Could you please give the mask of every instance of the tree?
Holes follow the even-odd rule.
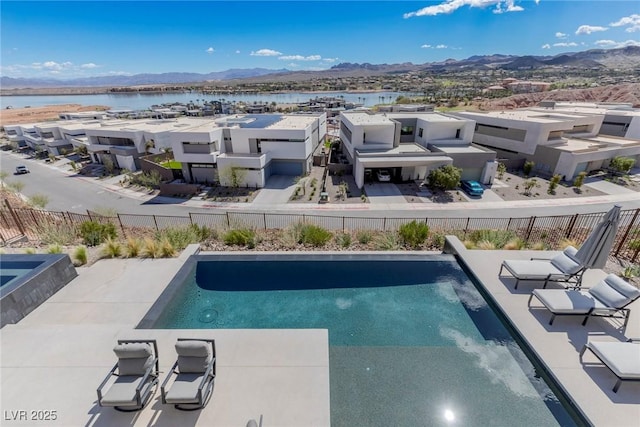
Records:
[[[561,175],[557,174],[556,173],[549,181],[548,191],[547,189],[548,194],[555,194],[555,190],[560,182],[561,178]]]
[[[459,185],[461,176],[461,169],[453,166],[454,165],[447,165],[431,171],[427,178],[427,182],[430,187],[445,190],[450,190],[454,189]]]
[[[583,171],[584,172],[580,172],[575,178],[573,182],[573,186],[578,190],[579,193],[581,190],[581,188],[584,182],[585,176],[586,178],[587,173]]]
[[[297,188],[301,188],[302,192],[302,195],[306,195],[306,185],[307,177],[303,176],[296,176],[294,179],[294,183],[300,187]]]
[[[609,164],[609,168],[615,172],[615,173],[624,175],[628,174],[635,163],[635,159],[627,157],[616,156],[611,160]]]
[[[219,176],[221,179],[221,183],[226,184],[231,187],[236,188],[243,184],[247,174],[247,170],[243,168],[233,165],[229,165],[224,167],[219,170]]]
[[[533,161],[526,161],[523,166],[523,172],[526,177],[528,177],[531,173],[535,164]]]
[[[502,179],[507,170],[507,168],[505,164],[500,162],[497,166],[498,179]]]
[[[525,192],[524,190],[524,195],[528,195],[527,196],[531,194],[531,190],[535,187],[538,187],[537,180],[533,178],[525,181],[524,181],[523,185]]]

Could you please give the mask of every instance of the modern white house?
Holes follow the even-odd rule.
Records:
[[[480,180],[484,183],[490,183],[495,173],[495,152],[488,149],[472,145],[474,121],[440,113],[424,112],[389,113],[375,113],[355,111],[341,113],[340,136],[344,154],[353,166],[353,174],[358,188],[364,185],[366,176],[373,175],[380,169],[388,169],[394,182],[426,179],[430,171],[444,165],[452,164],[463,169],[462,178]]]
[[[208,183],[219,182],[223,185],[227,185],[228,174],[223,171],[235,168],[242,169],[244,185],[263,187],[270,176],[276,175],[300,176],[310,172],[312,164],[312,155],[317,146],[325,140],[327,129],[325,112],[301,115],[265,114],[244,114],[227,116],[172,130],[169,137],[175,160],[181,162],[184,177],[187,181]]]
[[[602,111],[579,112],[542,107],[498,112],[456,112],[456,116],[476,121],[473,141],[477,144],[495,150],[502,159],[517,161],[533,161],[538,172],[550,175],[560,175],[566,180],[573,179],[579,172],[596,170],[608,165],[609,160],[617,156],[633,157],[638,161],[640,154],[640,140],[599,134],[606,116]]]

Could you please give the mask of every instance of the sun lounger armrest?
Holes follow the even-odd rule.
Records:
[[[199,392],[203,389],[204,385],[208,382],[209,378],[215,378],[215,374],[212,373],[213,367],[215,364],[215,358],[213,358],[211,363],[209,364],[201,382],[198,388]]]
[[[167,403],[165,398],[166,394],[165,389],[169,381],[173,374],[177,374],[176,369],[178,365],[178,364],[177,360],[173,365],[169,371],[169,372],[165,379],[161,385],[161,393],[162,403],[165,404]]]
[[[147,383],[150,376],[152,375],[153,367],[155,365],[157,358],[154,358],[153,364],[147,369],[142,379],[136,388],[136,393],[139,394],[139,393],[146,384]]]
[[[537,257],[533,257],[529,259],[532,260],[546,260],[548,261],[552,259],[550,258],[545,258]]]
[[[640,342],[640,338],[630,338],[626,341],[629,342]]]
[[[102,382],[97,389],[98,399],[99,403],[102,399],[102,390],[111,377],[111,376],[116,375],[115,372],[118,367],[118,366],[117,362],[114,366],[106,376]]]

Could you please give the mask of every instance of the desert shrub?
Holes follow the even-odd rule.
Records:
[[[160,245],[160,256],[163,258],[167,258],[174,257],[176,254],[176,249],[169,240],[170,239],[165,238],[161,240]]]
[[[467,240],[463,240],[462,242],[466,249],[475,249],[476,247],[476,243],[470,240],[466,239]]]
[[[426,223],[414,220],[410,222],[403,224],[399,227],[398,233],[403,244],[406,246],[416,249],[420,247],[427,239],[429,232],[429,228]]]
[[[34,194],[34,195],[30,197],[28,203],[32,206],[36,208],[44,209],[49,202],[49,197],[45,195],[41,194]]]
[[[58,244],[53,244],[48,247],[47,252],[49,254],[61,254],[62,252],[62,246]]]
[[[142,250],[142,242],[138,239],[128,237],[124,247],[125,253],[126,258],[134,258],[141,254]]]
[[[454,189],[459,185],[461,176],[462,169],[455,167],[452,165],[445,165],[431,171],[427,177],[427,182],[430,187],[445,190],[450,190]]]
[[[524,248],[525,246],[525,241],[518,237],[515,237],[507,242],[503,247],[503,249],[510,250],[520,250]]]
[[[530,247],[531,249],[536,250],[548,250],[548,247],[546,243],[544,242],[536,242],[530,245]]]
[[[548,188],[547,192],[550,194],[555,194],[555,191],[559,184],[561,180],[561,175],[555,174],[549,181]]]
[[[160,255],[160,246],[157,240],[156,240],[147,236],[144,240],[141,255],[146,258],[158,258]]]
[[[172,227],[160,230],[155,233],[156,239],[160,241],[167,239],[170,244],[175,248],[173,249],[180,251],[184,249],[187,245],[199,243],[209,238],[212,233],[210,229],[206,227],[200,227],[194,224],[192,225],[177,227]]]
[[[368,244],[373,238],[373,233],[369,230],[359,230],[356,234],[356,238],[360,244]]]
[[[104,242],[108,238],[115,239],[117,235],[116,230],[114,225],[110,223],[101,223],[94,221],[86,221],[80,224],[80,234],[83,240],[83,243],[89,246],[96,246]]]
[[[21,192],[25,185],[25,183],[21,181],[11,181],[5,183],[6,187],[10,190],[17,193]]]
[[[321,227],[317,226],[313,224],[304,224],[300,231],[300,238],[298,242],[305,245],[310,245],[316,247],[321,247],[325,245],[332,237],[332,233],[325,229]]]
[[[486,247],[491,246],[486,243],[491,243],[494,248],[503,248],[508,242],[516,237],[515,232],[508,230],[494,230],[485,229],[481,230],[476,230],[472,231],[469,235],[469,240],[475,243],[475,245],[480,249],[480,242],[487,242],[483,244]]]
[[[76,260],[78,265],[85,265],[87,262],[88,257],[87,254],[87,248],[84,246],[78,246],[74,251],[73,256],[75,260]]]
[[[280,242],[284,247],[291,248],[297,246],[300,238],[301,230],[303,223],[294,223],[284,229],[280,236]]]
[[[493,250],[497,248],[495,242],[494,242],[487,240],[483,240],[476,242],[475,247],[476,249],[485,250]]]
[[[347,248],[351,246],[352,240],[351,235],[348,233],[342,233],[337,235],[335,239],[337,244],[343,248]]]
[[[228,245],[239,246],[245,246],[249,248],[255,247],[255,231],[251,229],[245,228],[239,229],[233,229],[228,231],[224,234],[223,239],[224,243]]]
[[[587,174],[585,171],[581,172],[574,178],[573,185],[576,189],[580,190],[580,189],[584,183],[585,178]]]
[[[76,241],[78,234],[78,230],[74,225],[66,223],[56,223],[42,222],[36,226],[35,230],[40,240],[46,244],[57,244],[66,246],[71,245]]]
[[[575,240],[566,238],[563,238],[558,244],[558,249],[563,250],[567,248],[568,246],[572,246],[577,248],[579,246],[577,242]]]
[[[528,177],[531,173],[535,165],[536,164],[532,161],[526,161],[523,166],[523,172],[526,177]]]
[[[130,180],[132,184],[137,185],[151,189],[158,188],[162,180],[160,173],[154,170],[148,172],[144,172],[134,175],[130,175]]]
[[[113,238],[109,237],[104,241],[104,245],[105,244],[102,250],[103,255],[108,258],[116,258],[122,255],[122,247],[121,243]]]
[[[397,250],[401,249],[401,246],[398,237],[396,233],[391,231],[387,231],[377,235],[374,240],[374,244],[377,250]]]
[[[431,246],[441,249],[444,248],[445,240],[445,235],[441,233],[433,233],[431,237]]]

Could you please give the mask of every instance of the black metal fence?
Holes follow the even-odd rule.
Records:
[[[6,204],[0,211],[0,243],[7,245],[13,240],[25,236],[30,239],[36,239],[38,230],[45,226],[77,225],[88,220],[113,223],[125,237],[139,230],[156,230],[193,224],[218,229],[249,227],[256,229],[282,229],[299,222],[311,223],[327,229],[345,231],[370,230],[389,231],[398,229],[400,225],[414,220],[424,222],[429,226],[432,233],[454,234],[465,240],[471,232],[478,230],[509,230],[528,243],[542,242],[549,247],[555,247],[565,238],[580,244],[600,221],[605,213],[507,218],[433,218],[423,216],[410,218],[376,218],[349,216],[329,216],[281,213],[220,212],[202,213],[191,213],[186,216],[123,214],[108,217],[88,210],[86,214],[66,212],[55,212],[33,209],[16,209]],[[640,209],[621,211],[621,219],[611,255],[633,262],[637,261],[640,250]]]

